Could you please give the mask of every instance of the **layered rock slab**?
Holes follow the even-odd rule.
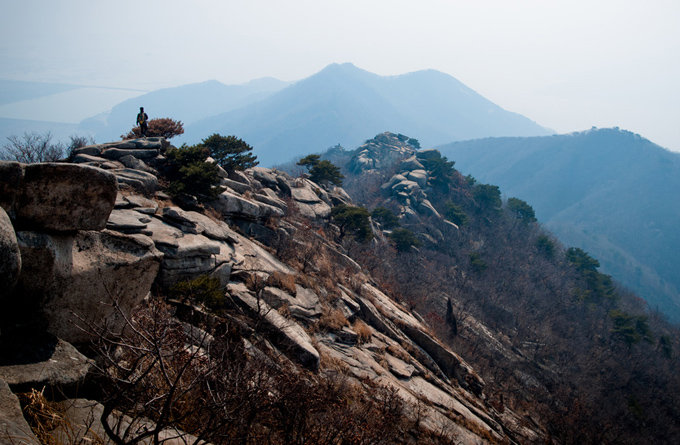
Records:
[[[18,285],[26,297],[33,300],[40,309],[50,332],[67,341],[76,343],[89,341],[91,335],[82,330],[91,322],[99,326],[105,321],[110,323],[112,328],[120,328],[124,322],[122,315],[128,313],[146,297],[156,277],[162,255],[147,237],[140,235],[126,235],[109,231],[98,232],[86,231],[63,235],[24,231],[16,233],[21,252],[23,265]]]

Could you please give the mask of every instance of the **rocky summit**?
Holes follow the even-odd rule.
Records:
[[[345,380],[358,389],[381,387],[393,392],[410,414],[417,412],[417,430],[423,434],[470,443],[517,441],[497,412],[485,402],[484,381],[467,362],[436,338],[420,316],[392,299],[329,233],[331,209],[337,204],[352,205],[351,199],[341,187],[317,184],[304,177],[293,177],[282,171],[257,167],[242,171],[221,171],[223,191],[207,205],[185,209],[168,198],[159,176],[168,142],[160,137],[82,147],[73,154],[71,162],[29,165],[0,162],[2,197],[0,213],[3,295],[1,384],[7,401],[2,433],[19,443],[38,443],[20,413],[13,391],[22,394],[48,389],[66,404],[73,423],[83,422],[83,409],[96,413],[109,402],[94,387],[101,377],[93,344],[103,339],[102,328],[117,334],[133,327],[135,315],[163,295],[173,308],[172,317],[187,328],[204,330],[212,336],[237,322],[249,333],[242,338],[251,360],[265,360],[291,373]],[[408,190],[417,210],[436,214],[418,189],[422,184],[424,172],[413,153],[399,154],[403,168],[390,183],[388,192],[397,201],[408,204],[403,191]],[[211,310],[208,303],[170,297],[175,286],[201,277],[216,278],[224,303],[219,311]],[[366,157],[357,160],[363,168]],[[83,427],[79,434],[91,434]]]
[[[162,138],[137,139],[80,147],[64,162],[27,165],[0,161],[0,302],[0,435],[5,443],[202,443],[409,444],[565,443],[551,415],[531,406],[562,378],[556,357],[536,358],[541,343],[514,345],[521,334],[498,293],[489,301],[476,287],[488,265],[477,254],[493,243],[480,229],[467,229],[472,218],[489,227],[502,214],[487,186],[472,187],[474,180],[460,176],[437,150],[419,150],[417,140],[385,132],[351,152],[335,150],[347,175],[345,188],[328,180],[311,181],[312,175],[258,167],[228,171],[217,166],[218,182],[210,195],[174,193],[168,176],[169,150],[178,150]],[[465,220],[462,207],[442,202],[450,185],[444,179],[459,186],[458,197],[478,209]],[[537,231],[508,218],[506,238]],[[393,211],[394,223],[368,213],[360,204]],[[459,287],[460,295],[432,287],[443,276]],[[442,257],[459,261],[441,268],[444,275],[436,275]],[[458,252],[443,251],[453,238]],[[543,279],[554,293],[560,291],[554,281]],[[487,313],[476,309],[481,300]]]

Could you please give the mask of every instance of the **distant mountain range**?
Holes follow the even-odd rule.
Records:
[[[225,85],[215,80],[153,91],[120,102],[110,110],[83,120],[78,126],[68,126],[68,133],[93,136],[97,141],[109,141],[117,139],[131,129],[140,106],[144,107],[150,118],[167,117],[182,121],[185,126],[185,134],[173,140],[175,144],[196,143],[213,133],[238,136],[252,145],[262,166],[271,166],[339,144],[349,148],[360,145],[365,137],[388,131],[413,135],[425,147],[457,140],[494,136],[522,136],[545,135],[551,132],[525,117],[505,110],[481,96],[451,76],[430,69],[396,76],[381,76],[362,70],[351,64],[331,64],[318,73],[292,84],[272,78],[258,79],[242,85]],[[0,81],[0,104],[40,97],[51,97],[70,90],[79,90],[80,86]],[[23,128],[17,118],[3,126],[18,133],[44,128],[44,124],[25,120]],[[61,121],[53,126],[62,127],[60,133],[66,132],[66,128]]]
[[[158,90],[123,101],[109,111],[85,120],[79,126],[80,130],[94,135],[97,141],[109,141],[118,139],[135,125],[135,118],[142,105],[150,118],[169,117],[183,122],[185,126],[213,115],[242,107],[262,99],[283,88],[290,83],[271,78],[262,78],[240,85],[226,85],[214,80]],[[198,139],[209,136],[201,135]]]
[[[300,81],[258,102],[207,118],[187,126],[184,140],[194,143],[212,133],[235,134],[251,144],[262,165],[268,166],[287,161],[295,157],[323,150],[338,143],[349,148],[359,145],[367,135],[373,135],[387,130],[411,135],[419,140],[424,147],[456,140],[491,136],[548,135],[550,131],[521,115],[504,110],[473,91],[449,75],[432,70],[421,71],[397,76],[381,76],[362,70],[351,64],[331,64],[318,73]]]
[[[438,147],[445,155],[456,162],[456,168],[482,181],[497,184],[508,197],[518,197],[530,203],[536,211],[537,217],[567,245],[584,248],[600,261],[604,271],[645,299],[653,309],[659,309],[676,322],[680,321],[680,167],[680,154],[668,151],[635,134],[616,129],[595,129],[581,133],[527,138],[493,138],[456,142]]]

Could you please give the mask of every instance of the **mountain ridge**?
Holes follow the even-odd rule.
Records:
[[[393,76],[379,76],[346,63],[329,65],[317,73],[299,81],[256,104],[211,117],[189,126],[183,141],[196,143],[200,135],[215,133],[236,134],[250,142],[264,166],[287,161],[293,157],[319,151],[334,145],[355,146],[363,142],[358,135],[378,133],[387,130],[414,135],[426,146],[456,139],[503,134],[546,134],[550,132],[523,116],[506,111],[476,93],[451,76],[431,69]],[[433,85],[432,79],[438,79],[437,85]]]
[[[680,246],[680,238],[674,225],[680,216],[677,196],[680,192],[680,154],[669,151],[636,134],[616,128],[608,129],[595,129],[564,135],[530,138],[502,138],[457,142],[438,147],[455,161],[461,169],[483,180],[499,184],[506,193],[532,202],[539,220],[570,244],[583,248],[596,255],[602,262],[604,270],[645,298],[653,308],[658,308],[677,322],[680,318],[680,283],[676,272],[680,267],[675,253]]]

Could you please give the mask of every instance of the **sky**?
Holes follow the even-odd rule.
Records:
[[[615,126],[633,131],[667,148],[680,152],[680,0],[569,0],[458,0],[340,0],[186,0],[103,1],[99,0],[0,0],[0,79],[60,82],[97,87],[150,90],[213,79],[229,84],[243,83],[255,78],[270,77],[291,81],[309,76],[331,63],[350,62],[361,68],[382,75],[393,75],[433,68],[451,75],[501,107],[521,114],[560,133]]]

